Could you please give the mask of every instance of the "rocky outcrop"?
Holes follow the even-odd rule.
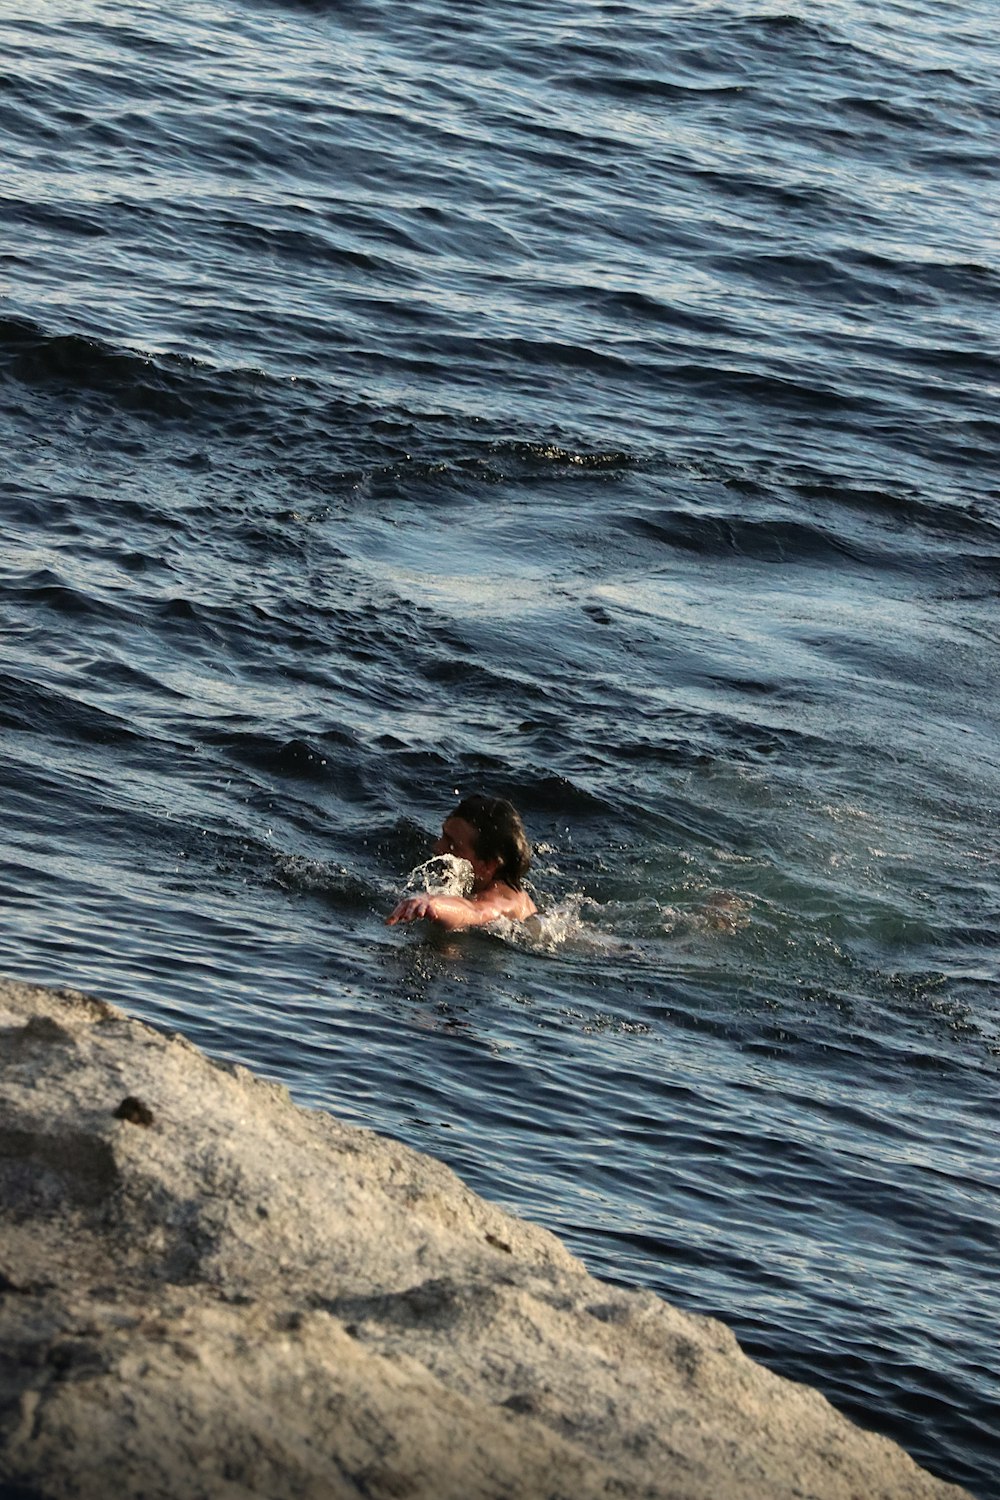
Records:
[[[930,1477],[891,1442],[856,1429],[813,1390],[780,1379],[747,1359],[723,1324],[677,1311],[650,1293],[620,1291],[594,1280],[553,1236],[478,1199],[447,1168],[392,1141],[293,1105],[285,1091],[82,995],[0,983],[0,1491],[47,1500],[244,1500],[354,1500],[634,1497],[862,1500],[942,1500],[965,1493]]]

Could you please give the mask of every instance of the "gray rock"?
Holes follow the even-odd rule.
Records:
[[[650,1293],[620,1291],[594,1280],[555,1237],[479,1199],[442,1165],[383,1137],[293,1105],[284,1089],[211,1061],[178,1036],[167,1037],[93,998],[0,981],[0,1489],[42,1500],[339,1500],[561,1500],[618,1497],[671,1500],[929,1500],[965,1494],[920,1470],[895,1444],[854,1427],[813,1390],[779,1379],[745,1357],[724,1325],[675,1310]]]

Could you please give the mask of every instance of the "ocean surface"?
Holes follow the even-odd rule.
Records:
[[[748,1350],[985,1500],[1000,1496],[1000,38],[995,0],[523,0],[514,6],[371,0],[25,0],[0,6],[0,628],[0,972],[91,991],[289,1085],[296,1100],[397,1136],[450,1162],[476,1190],[557,1231],[597,1274],[725,1319]],[[539,929],[444,938],[383,922],[457,797],[478,789],[511,797],[534,840]]]

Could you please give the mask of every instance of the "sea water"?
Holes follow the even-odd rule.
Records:
[[[394,1134],[451,1162],[477,1190],[557,1230],[595,1273],[726,1319],[747,1349],[982,1497],[998,1497],[1000,906],[998,319],[998,49],[995,7],[985,4],[632,0],[498,7],[283,0],[51,0],[2,10],[0,345],[3,506],[0,970],[95,992],[288,1084],[297,1100]],[[476,789],[511,797],[529,826],[538,920],[453,937],[383,923],[455,802]]]

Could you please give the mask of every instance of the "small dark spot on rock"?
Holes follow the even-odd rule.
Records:
[[[610,1324],[621,1324],[628,1323],[631,1315],[628,1306],[612,1303],[591,1305],[587,1310],[591,1316],[602,1322]]]
[[[84,1339],[66,1339],[51,1346],[46,1355],[46,1363],[56,1371],[58,1376],[64,1379],[84,1376],[98,1372],[104,1368],[104,1363],[100,1349],[91,1342]]]
[[[258,1216],[262,1219],[266,1219],[270,1217],[268,1208],[263,1204],[259,1204],[256,1211]]]
[[[71,1043],[76,1041],[72,1031],[49,1016],[39,1015],[30,1017],[21,1034],[23,1039],[43,1043]]]
[[[401,1500],[416,1493],[418,1487],[415,1481],[407,1475],[396,1472],[385,1466],[376,1464],[367,1467],[354,1476],[364,1494],[377,1494],[389,1500]]]
[[[408,1289],[397,1296],[386,1298],[389,1309],[396,1310],[403,1308],[418,1320],[436,1317],[454,1310],[458,1301],[457,1287],[447,1278],[434,1278]]]
[[[672,1353],[675,1365],[678,1370],[687,1381],[694,1381],[700,1372],[702,1362],[700,1348],[692,1341],[684,1337],[678,1337],[674,1342]]]
[[[538,1404],[535,1398],[529,1393],[514,1393],[500,1404],[514,1413],[526,1415],[534,1415],[538,1410]]]
[[[164,1339],[169,1331],[169,1324],[159,1317],[152,1317],[143,1321],[137,1329],[140,1334],[150,1339]]]
[[[360,1331],[358,1325],[355,1323],[352,1323],[344,1325],[344,1331],[351,1339],[358,1339],[360,1336]]]
[[[0,1274],[0,1295],[9,1293],[37,1297],[44,1296],[54,1288],[55,1283],[43,1279],[31,1280],[16,1282]],[[3,1500],[7,1497],[0,1492]]]
[[[485,1238],[487,1242],[494,1248],[508,1254],[513,1254],[512,1248],[509,1244],[490,1233],[486,1233]]]
[[[154,1119],[153,1110],[136,1096],[127,1096],[114,1112],[114,1117],[135,1124],[147,1127],[152,1125]]]

